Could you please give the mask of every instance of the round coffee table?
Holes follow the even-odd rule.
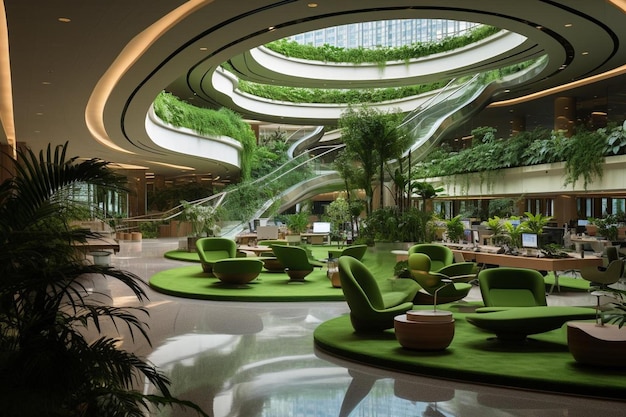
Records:
[[[405,348],[413,350],[424,350],[428,351],[443,350],[447,348],[453,340],[455,327],[452,313],[448,311],[432,310],[410,310],[405,314],[394,317],[394,326],[396,337],[400,344]]]

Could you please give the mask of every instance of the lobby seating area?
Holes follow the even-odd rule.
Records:
[[[153,347],[137,344],[137,351],[165,370],[175,386],[192,387],[178,392],[194,400],[218,417],[249,411],[239,408],[240,404],[262,404],[268,407],[278,401],[290,410],[316,410],[323,406],[325,415],[374,415],[382,409],[388,410],[387,416],[421,415],[436,410],[448,416],[477,415],[485,416],[526,415],[545,417],[556,415],[617,417],[623,415],[623,402],[588,397],[599,393],[618,393],[606,383],[616,378],[586,371],[585,383],[598,387],[590,389],[581,384],[577,395],[559,395],[554,392],[573,392],[572,385],[557,391],[536,393],[539,387],[553,388],[561,380],[574,385],[575,372],[581,372],[567,352],[567,346],[553,343],[557,336],[552,332],[536,336],[530,352],[500,352],[488,334],[460,319],[455,321],[456,331],[452,345],[443,353],[417,353],[403,349],[395,340],[392,330],[373,333],[354,333],[345,301],[314,301],[294,298],[278,302],[222,301],[170,295],[148,287],[151,316],[148,320],[153,337]],[[164,253],[177,249],[178,241],[171,239],[145,239],[141,242],[121,242],[121,251],[112,256],[112,263],[136,273],[147,280],[151,276],[183,267],[198,271],[193,280],[219,281],[204,274],[199,263],[165,258]],[[548,297],[548,305],[572,305],[593,304],[596,299],[585,292],[562,291]],[[481,302],[479,287],[474,286],[464,303],[440,306],[462,317],[467,308]],[[94,279],[92,284],[121,304],[127,295],[109,281]],[[314,338],[326,342],[326,334],[346,351],[331,355],[311,342]],[[264,274],[262,283],[251,285],[252,289],[229,289],[230,294],[250,293],[270,284],[265,278],[276,274]],[[374,261],[378,254],[371,248],[363,259],[376,276],[381,275]],[[282,284],[271,287],[297,291],[308,290],[312,285],[285,285],[282,277]],[[525,383],[525,389],[511,389],[516,381]],[[400,363],[384,363],[384,358],[394,356]],[[562,355],[564,368],[552,371]],[[286,368],[278,373],[273,363],[281,363]],[[519,370],[526,370],[532,378],[526,380]],[[223,371],[216,372],[216,364],[224,365]],[[225,397],[232,398],[233,403],[221,401]],[[497,373],[501,368],[507,369],[507,374]],[[533,363],[525,364],[527,355]],[[514,368],[506,363],[518,363]],[[255,372],[240,372],[244,368]],[[445,367],[453,370],[446,374]],[[341,290],[328,288],[341,294]]]
[[[214,261],[212,271],[218,281],[201,281],[212,277],[193,265],[177,269],[190,276],[188,282],[206,282],[202,286],[209,289],[219,289],[220,294],[207,296],[170,292],[178,296],[211,300],[296,302],[300,300],[341,301],[348,306],[348,314],[319,323],[319,336],[313,337],[317,346],[341,357],[344,353],[349,357],[373,355],[370,348],[364,347],[371,343],[386,343],[392,349],[410,352],[427,352],[434,357],[465,354],[463,350],[481,346],[481,352],[493,351],[493,360],[500,361],[513,352],[551,350],[558,345],[559,363],[575,363],[576,359],[568,352],[565,328],[573,322],[593,323],[598,315],[591,296],[585,303],[550,305],[547,295],[548,281],[540,272],[528,268],[498,267],[484,268],[477,275],[474,262],[453,262],[441,268],[458,269],[460,275],[458,280],[433,270],[429,256],[414,249],[408,260],[410,279],[390,276],[396,253],[390,249],[376,255],[377,247],[367,249],[362,261],[348,255],[340,256],[337,261],[340,289],[331,284],[328,265],[320,261],[311,264],[311,259],[320,258],[330,249],[282,245],[278,242],[269,242],[273,254],[280,258],[281,250],[290,251],[280,260],[287,264],[295,259],[296,250],[303,265],[296,268],[306,279],[295,277],[302,285],[290,286],[286,284],[294,281],[287,266],[281,273],[261,272],[264,257],[251,254],[244,258],[232,257]],[[363,349],[368,353],[351,352],[350,344],[334,345],[345,337],[361,341],[356,351]],[[320,285],[332,296],[315,294]],[[388,358],[376,359],[388,366],[395,361]],[[477,287],[466,282],[469,276],[476,277]],[[527,383],[523,371],[519,376],[520,387]],[[170,282],[182,283],[185,279],[174,275]],[[401,335],[397,328],[398,323],[404,323]],[[420,294],[427,294],[430,298],[420,300]],[[427,334],[411,334],[428,329]],[[328,334],[334,334],[333,341],[327,340]],[[244,271],[248,265],[255,271]],[[506,383],[516,385],[512,378]],[[402,353],[404,366],[407,357]],[[171,271],[162,271],[164,277]],[[469,346],[465,340],[473,340]]]

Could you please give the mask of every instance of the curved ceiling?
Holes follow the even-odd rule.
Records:
[[[65,2],[40,2],[35,8],[28,2],[5,2],[9,50],[2,56],[10,63],[11,77],[0,80],[4,102],[0,109],[6,115],[6,97],[10,97],[17,140],[38,150],[50,143],[70,142],[71,154],[142,166],[158,173],[172,174],[188,168],[202,172],[214,169],[210,161],[160,148],[147,136],[145,124],[147,112],[156,95],[165,88],[197,105],[215,106],[223,98],[204,95],[204,82],[220,64],[268,42],[304,31],[358,21],[403,18],[440,18],[472,21],[493,25],[524,36],[531,55],[549,54],[549,63],[541,77],[530,84],[519,85],[508,93],[511,99],[602,73],[626,65],[624,13],[610,2],[593,0],[503,2],[495,0],[455,0],[443,2],[436,0],[370,0],[318,1],[315,8],[307,1],[248,0],[239,2],[220,0],[172,0],[88,2],[74,0]],[[4,135],[0,141],[5,144],[11,140],[10,124],[2,117]]]

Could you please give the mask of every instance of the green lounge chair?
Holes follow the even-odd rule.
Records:
[[[350,256],[358,260],[362,260],[362,259],[365,254],[367,250],[367,245],[354,245],[348,246],[343,249],[339,250],[329,250],[329,258],[335,258],[337,259],[342,256]]]
[[[466,282],[467,275],[463,274],[458,277],[450,276],[437,272],[431,271],[431,261],[427,254],[421,253],[414,253],[409,255],[408,264],[408,268],[412,279],[416,281],[423,289],[416,294],[415,301],[416,304],[440,304],[452,302],[460,300],[467,296],[472,286]],[[468,265],[464,265],[465,269],[460,268],[458,272],[467,272]]]
[[[199,239],[196,243],[196,247],[204,273],[213,273],[213,265],[217,260],[236,257],[237,249],[236,241],[230,239],[218,237],[208,237]]]
[[[264,263],[259,259],[251,258],[227,258],[215,261],[213,265],[213,272],[216,277],[225,284],[237,287],[247,287],[246,284],[257,278],[261,271]]]
[[[290,278],[290,282],[303,282],[306,276],[310,274],[316,267],[321,268],[326,265],[324,263],[310,259],[305,249],[299,246],[275,245],[272,246],[274,254],[279,262],[284,266],[284,270]]]
[[[494,309],[511,307],[547,306],[545,288],[545,282],[543,276],[536,270],[522,268],[502,267],[481,270],[478,276],[479,286],[485,307]]]
[[[419,288],[414,281],[402,279],[395,279],[389,291],[384,291],[379,283],[364,264],[355,258],[348,256],[343,256],[338,259],[338,264],[342,290],[350,310],[350,317],[353,328],[356,332],[375,331],[380,331],[394,327],[394,317],[405,313],[413,307],[413,299]]]
[[[416,253],[422,253],[428,255],[431,261],[431,271],[438,271],[442,268],[453,263],[454,263],[454,255],[451,249],[446,246],[438,244],[431,244],[424,243],[411,246],[408,251],[408,255]]]

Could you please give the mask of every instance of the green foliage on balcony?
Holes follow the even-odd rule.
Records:
[[[450,80],[444,80],[428,84],[391,88],[349,89],[331,89],[287,87],[255,83],[242,80],[239,81],[239,89],[244,92],[267,99],[297,103],[342,104],[376,103],[385,101],[396,100],[429,92],[444,87]]]
[[[354,48],[348,48],[338,47],[327,44],[320,47],[305,45],[287,39],[283,39],[266,44],[267,48],[275,52],[291,58],[329,62],[360,64],[361,63],[376,63],[382,65],[390,61],[405,61],[430,55],[449,51],[466,46],[486,38],[500,31],[499,28],[481,25],[460,36],[447,37],[437,42],[419,42],[397,47],[378,47],[371,49],[362,47]]]
[[[398,87],[359,89],[332,89],[289,87],[256,83],[243,80],[239,80],[238,89],[243,92],[266,99],[296,103],[343,104],[377,103],[396,100],[427,93],[442,88],[449,83],[450,79],[445,79],[431,83]],[[503,77],[521,71],[536,62],[535,59],[489,71],[485,73],[485,82],[501,79]]]
[[[581,179],[585,188],[596,178],[602,178],[604,158],[608,156],[626,153],[626,135],[621,125],[612,124],[607,127],[591,131],[581,126],[577,129],[575,134],[568,138],[561,132],[550,131],[544,128],[538,128],[532,131],[522,132],[508,138],[495,138],[496,130],[488,127],[477,128],[472,131],[473,138],[471,146],[460,150],[453,150],[446,144],[434,150],[421,162],[412,169],[414,178],[428,178],[444,176],[458,176],[466,178],[469,173],[486,173],[502,169],[548,163],[565,162],[564,185],[574,184]]]
[[[249,124],[243,120],[241,116],[230,109],[224,108],[215,110],[197,107],[183,101],[171,94],[162,91],[154,101],[154,110],[157,117],[171,125],[190,129],[201,135],[210,136],[227,136],[239,141],[243,147],[241,158],[241,172],[242,178],[250,178],[251,160],[256,143],[256,137]]]

